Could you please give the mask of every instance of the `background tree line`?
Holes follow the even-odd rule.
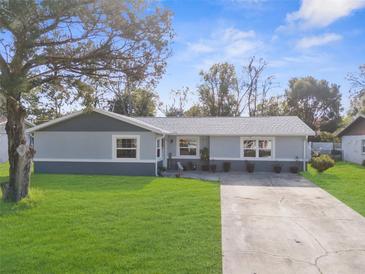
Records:
[[[246,65],[236,68],[233,64],[225,63],[214,63],[209,69],[200,72],[201,80],[195,92],[186,87],[170,91],[170,103],[165,104],[160,101],[158,94],[147,81],[128,78],[117,81],[109,79],[91,84],[80,83],[73,92],[65,91],[63,87],[55,85],[42,87],[46,90],[36,95],[31,94],[24,100],[29,107],[30,113],[38,123],[61,116],[65,106],[73,105],[88,108],[97,107],[125,115],[132,116],[155,116],[158,110],[166,116],[179,117],[226,116],[273,116],[292,115],[300,117],[305,123],[317,132],[333,132],[341,126],[345,117],[340,116],[342,111],[340,86],[325,80],[319,80],[310,76],[290,79],[287,88],[279,95],[272,95],[272,89],[277,88],[274,75],[267,75],[265,70],[268,64],[264,60],[251,57]],[[347,78],[351,84],[350,96],[351,102],[348,117],[355,116],[360,113],[365,113],[365,65],[361,65],[358,73],[349,74]],[[197,95],[197,102],[191,102],[191,95]]]
[[[345,117],[341,116],[342,109],[340,86],[325,80],[318,80],[311,76],[290,79],[287,88],[279,95],[272,95],[272,88],[276,85],[274,76],[264,74],[267,64],[264,60],[251,57],[247,65],[237,69],[234,65],[227,63],[221,63],[213,64],[208,70],[200,72],[201,81],[197,88],[196,93],[198,97],[198,102],[192,104],[191,108],[184,108],[188,105],[187,98],[191,97],[186,94],[189,90],[185,89],[184,93],[174,91],[174,102],[167,110],[179,109],[176,111],[164,111],[165,116],[183,116],[187,117],[204,116],[238,116],[247,115],[251,117],[260,116],[278,116],[289,115],[298,116],[310,127],[318,133],[323,132],[333,132],[343,125],[349,117],[365,112],[365,65],[359,66],[359,72],[350,74],[346,78],[350,81],[351,87],[350,93],[351,103],[350,108]],[[179,101],[178,105],[174,104]]]

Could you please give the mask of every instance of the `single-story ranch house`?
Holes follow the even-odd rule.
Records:
[[[365,115],[357,115],[352,122],[339,132],[338,132],[337,136],[341,137],[342,148],[343,154],[343,159],[346,161],[362,164],[365,159]]]
[[[297,117],[292,116],[272,117],[256,117],[252,118],[232,117],[180,118],[139,117],[133,118],[102,110],[95,109],[89,112],[79,111],[37,126],[28,131],[34,132],[34,145],[36,152],[34,168],[36,173],[69,173],[92,174],[137,175],[157,175],[159,167],[165,167],[176,170],[178,161],[183,165],[192,165],[199,166],[202,162],[200,158],[200,151],[204,148],[209,149],[210,159],[210,164],[215,164],[218,171],[222,170],[223,162],[231,162],[231,170],[243,171],[246,162],[254,163],[256,171],[272,171],[273,164],[281,164],[283,171],[288,171],[290,166],[297,165],[300,170],[305,169],[307,157],[307,137],[315,134],[306,124]]]

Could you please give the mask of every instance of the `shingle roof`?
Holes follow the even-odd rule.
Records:
[[[343,128],[338,130],[338,131],[335,132],[335,135],[339,137],[340,137],[344,134],[346,130],[352,126],[357,120],[361,119],[365,119],[365,115],[364,114],[360,114],[358,115],[354,118],[353,119],[350,123]]]
[[[175,134],[184,135],[230,135],[269,136],[306,136],[315,135],[314,131],[307,126],[302,120],[295,116],[274,116],[270,117],[202,117],[186,118],[164,117],[135,117],[139,120]]]

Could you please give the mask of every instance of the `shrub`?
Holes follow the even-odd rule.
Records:
[[[328,155],[320,155],[322,156],[312,158],[312,159],[311,163],[313,168],[315,168],[318,172],[322,172],[334,166],[335,165],[335,161]]]
[[[231,167],[231,163],[229,162],[224,162],[223,165],[223,171],[225,172],[229,172]]]
[[[362,165],[363,166],[365,167],[365,160],[363,160]]]

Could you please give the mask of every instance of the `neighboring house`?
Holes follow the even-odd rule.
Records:
[[[200,165],[200,150],[205,147],[209,149],[210,155],[210,164],[217,164],[217,171],[222,170],[223,162],[231,162],[232,170],[244,171],[245,161],[255,162],[255,170],[262,171],[272,171],[273,164],[282,164],[284,172],[288,170],[291,165],[299,165],[299,169],[304,169],[307,157],[307,136],[314,135],[313,131],[297,117],[289,116],[277,117],[237,118],[229,117],[195,118],[161,118],[149,117],[133,118],[106,111],[96,109],[91,112],[78,112],[53,120],[30,129],[34,134],[34,143],[36,154],[34,161],[35,172],[54,173],[106,174],[125,175],[156,175],[158,168],[163,166],[175,170],[179,161],[184,165],[190,162],[194,165]]]
[[[336,135],[342,138],[342,143],[343,159],[346,161],[362,164],[365,159],[365,115],[358,115],[352,122],[339,132]]]
[[[8,161],[8,139],[7,134],[5,128],[7,120],[6,117],[2,116],[0,116],[0,162],[4,162]],[[27,142],[30,144],[32,144],[32,135],[27,133],[26,136]],[[35,127],[33,126],[35,125],[28,121],[26,121],[25,124],[26,128],[28,128]]]

